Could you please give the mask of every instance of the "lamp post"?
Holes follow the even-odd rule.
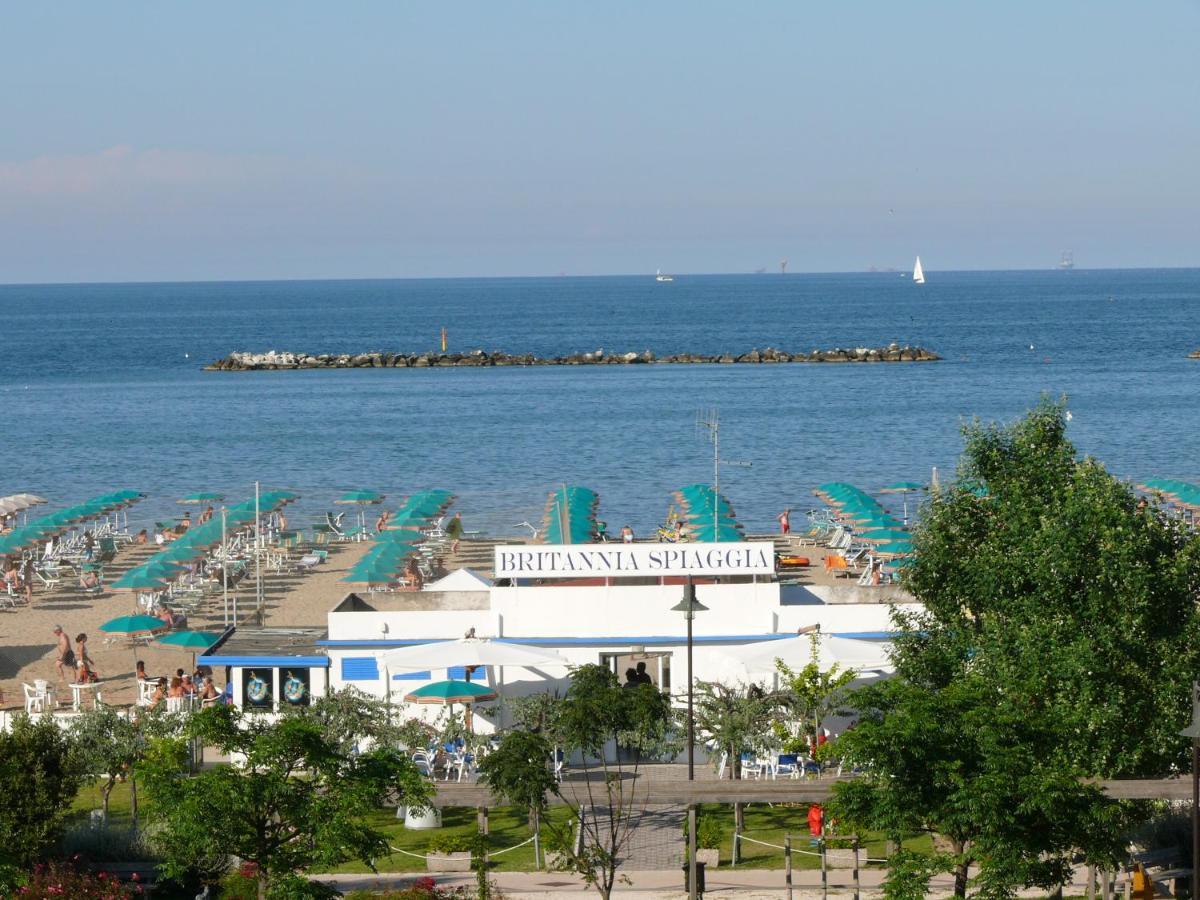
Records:
[[[691,576],[688,576],[681,602],[672,607],[672,611],[683,612],[687,625],[687,743],[688,777],[689,783],[694,781],[694,725],[693,702],[693,623],[696,613],[706,611],[708,608],[696,600],[696,591]],[[688,816],[688,882],[689,900],[696,900],[697,894],[696,837],[696,807],[689,797]]]
[[[1197,866],[1200,861],[1200,682],[1193,682],[1192,690],[1193,704],[1192,722],[1189,727],[1182,730],[1179,735],[1192,738],[1192,861],[1191,894],[1193,898],[1197,898],[1197,888],[1200,881],[1197,876]]]

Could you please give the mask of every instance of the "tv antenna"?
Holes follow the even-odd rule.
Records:
[[[702,410],[697,415],[696,427],[698,431],[703,430],[713,447],[713,480],[714,502],[713,512],[715,529],[719,516],[720,474],[722,466],[738,468],[751,468],[753,462],[723,459],[720,452],[720,425],[719,410],[713,408],[708,410]]]

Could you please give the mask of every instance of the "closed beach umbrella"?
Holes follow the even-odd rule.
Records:
[[[496,691],[482,684],[458,680],[445,680],[428,684],[405,695],[404,699],[409,702],[447,705],[457,703],[468,704],[496,699],[498,695]]]

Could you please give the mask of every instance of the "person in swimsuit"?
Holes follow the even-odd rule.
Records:
[[[61,625],[56,625],[53,631],[57,640],[57,654],[55,664],[60,680],[67,684],[66,671],[70,671],[74,678],[76,662],[75,655],[68,637]]]
[[[777,518],[780,524],[781,534],[786,535],[790,534],[790,508],[786,508]]]

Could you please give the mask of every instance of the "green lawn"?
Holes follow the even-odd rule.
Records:
[[[476,811],[472,808],[444,808],[443,813],[443,828],[436,830],[413,831],[404,829],[402,820],[396,818],[394,808],[375,810],[369,818],[370,824],[386,834],[391,845],[416,854],[426,854],[430,840],[435,833],[471,838],[476,832]],[[489,849],[494,852],[522,843],[531,836],[524,812],[508,808],[489,809]],[[499,871],[531,871],[535,869],[532,843],[492,859],[492,869]],[[132,824],[129,783],[116,785],[110,799],[110,823],[117,826]],[[377,870],[385,873],[404,872],[424,872],[426,868],[424,860],[398,853],[376,860]],[[100,782],[84,786],[76,796],[73,807],[81,818],[101,806]],[[351,862],[331,871],[361,874],[370,870],[361,863]],[[568,814],[566,808],[558,807],[551,810],[551,821],[562,821]],[[543,823],[543,850],[548,835]],[[140,803],[145,803],[144,795],[139,794]]]
[[[818,869],[821,861],[810,844],[807,820],[808,804],[782,805],[750,804],[745,807],[745,836],[782,847],[786,835],[792,835],[794,868]],[[391,845],[415,854],[425,854],[434,833],[471,837],[476,830],[476,811],[472,808],[444,808],[442,830],[407,831],[392,809],[375,810],[370,817],[371,824],[386,834]],[[530,836],[524,811],[511,808],[489,809],[489,846],[493,852],[520,844]],[[785,867],[783,851],[742,841],[739,867],[776,869]],[[704,804],[699,815],[715,817],[722,827],[721,865],[729,865],[732,857],[733,807],[725,804]],[[498,871],[531,871],[535,868],[532,843],[493,858],[492,867]],[[114,825],[127,825],[131,822],[129,785],[123,782],[114,789],[110,802],[110,818]],[[425,871],[425,860],[397,853],[376,861],[377,870],[384,873]],[[101,806],[100,783],[82,788],[73,805],[81,817]],[[878,859],[884,856],[886,841],[880,833],[867,833],[863,855]],[[905,839],[904,847],[920,852],[932,852],[932,840],[927,834]],[[369,871],[362,863],[352,862],[332,870],[337,872],[358,873]],[[568,814],[564,807],[553,807],[550,814],[554,821],[562,821]],[[543,850],[548,836],[543,826]]]
[[[787,834],[792,836],[793,868],[820,869],[820,858],[816,853],[817,848],[810,845],[807,817],[809,804],[786,805],[749,804],[744,809],[744,836],[781,847]],[[748,868],[783,868],[785,864],[783,851],[742,840],[738,865]],[[724,837],[721,847],[721,865],[729,865],[732,859],[733,828],[734,818],[732,804],[703,804],[698,814],[715,817],[721,824]],[[866,833],[859,858],[883,859],[886,848],[886,839],[881,833]],[[932,852],[932,839],[928,834],[904,839],[904,848],[920,852]],[[840,841],[831,846],[851,846],[848,841]]]
[[[435,833],[471,838],[476,832],[476,810],[472,808],[448,808],[443,808],[443,828],[436,830],[415,831],[406,829],[391,809],[377,810],[370,819],[372,825],[387,834],[391,845],[415,854],[426,854],[430,840]],[[495,852],[522,843],[531,836],[524,811],[506,807],[489,809],[489,852]],[[535,869],[532,843],[493,858],[492,869],[498,871],[531,871]],[[425,860],[394,852],[388,857],[375,861],[379,872],[414,872],[426,870]],[[331,871],[351,873],[359,873],[369,871],[360,862],[345,864]],[[563,821],[569,813],[564,807],[551,809],[552,821]],[[548,835],[543,823],[542,836],[543,852]]]

